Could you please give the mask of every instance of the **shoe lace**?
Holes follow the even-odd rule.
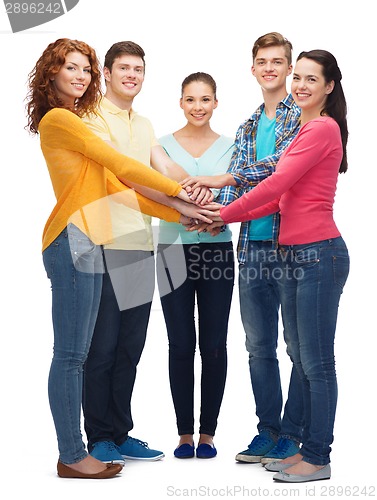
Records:
[[[270,441],[270,439],[266,436],[262,434],[258,434],[260,435],[255,436],[252,441],[248,447],[250,449],[261,449],[267,445]]]
[[[129,435],[127,439],[132,445],[132,443],[137,444],[146,448],[148,448],[148,443],[132,437],[130,436]]]
[[[278,442],[276,446],[276,451],[282,453],[286,453],[291,445],[292,441],[290,439],[284,438],[279,438]]]
[[[115,451],[119,451],[117,446],[116,446],[114,442],[110,441],[103,441],[101,442],[95,443],[94,446],[98,445],[98,444],[103,446],[107,448],[107,451],[111,452]]]

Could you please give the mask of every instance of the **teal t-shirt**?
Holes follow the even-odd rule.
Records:
[[[275,153],[276,147],[275,129],[276,119],[270,119],[266,116],[264,111],[263,111],[259,120],[256,135],[256,158],[259,160]],[[273,215],[269,215],[265,217],[251,221],[249,225],[249,239],[256,241],[272,240],[273,224]]]

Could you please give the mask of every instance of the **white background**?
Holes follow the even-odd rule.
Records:
[[[376,326],[374,321],[376,272],[375,265],[376,225],[372,207],[376,181],[375,134],[376,55],[375,28],[370,2],[365,0],[352,3],[341,1],[294,2],[237,0],[222,3],[212,0],[182,2],[171,0],[129,2],[81,0],[74,9],[60,18],[30,30],[13,35],[2,4],[0,8],[1,100],[1,253],[2,257],[1,344],[1,489],[10,499],[42,494],[56,498],[103,498],[112,495],[127,499],[232,496],[237,498],[287,496],[361,496],[363,486],[368,497],[375,485],[375,370]],[[229,364],[227,384],[215,442],[219,455],[213,460],[177,460],[172,455],[178,441],[168,382],[166,333],[159,302],[154,302],[146,346],[140,364],[133,398],[134,436],[165,452],[166,459],[153,463],[127,462],[121,477],[108,481],[59,480],[56,475],[57,444],[47,399],[47,378],[52,352],[52,340],[49,285],[41,261],[41,236],[44,224],[54,204],[53,194],[37,137],[32,139],[25,130],[24,103],[27,75],[47,45],[61,36],[83,40],[95,48],[101,61],[110,45],[121,40],[131,40],[140,44],[146,52],[146,78],[142,92],[135,100],[134,108],[151,119],[158,137],[178,129],[185,123],[178,101],[182,79],[194,70],[211,73],[218,85],[219,106],[212,120],[213,130],[233,137],[238,126],[261,103],[261,92],[250,71],[252,45],[256,38],[270,31],[279,31],[293,43],[295,59],[300,51],[321,48],[334,52],[343,74],[343,84],[349,108],[349,173],[340,176],[335,209],[336,220],[351,253],[351,272],[341,302],[336,343],[336,356],[339,385],[339,400],[332,456],[332,480],[292,487],[273,483],[272,476],[258,465],[241,465],[234,462],[235,454],[245,448],[257,431],[236,287],[229,327]],[[284,388],[290,366],[282,340],[279,347]],[[233,225],[234,242],[238,235],[238,225]]]

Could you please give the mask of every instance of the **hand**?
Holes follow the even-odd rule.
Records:
[[[216,236],[220,233],[222,225],[220,225],[216,227],[212,227],[212,225],[211,224],[207,230],[211,235],[212,236]],[[214,222],[213,224],[215,224]]]
[[[188,193],[187,193],[186,189],[182,188],[181,190],[176,197],[177,198],[184,201],[188,203],[192,203],[191,199],[190,198]]]
[[[188,203],[181,200],[174,199],[173,207],[179,212],[183,215],[197,222],[204,222],[208,224],[212,224],[212,211],[205,208],[192,203]]]
[[[215,236],[219,234],[221,229],[224,225],[224,222],[222,221],[214,221],[212,224],[208,225],[207,230],[211,235],[211,236]]]
[[[204,223],[205,222],[200,222],[197,224],[190,224],[186,225],[186,230],[189,231],[198,231],[198,233],[204,232],[208,232],[212,236],[216,236],[220,233],[221,227],[225,225],[222,221],[218,221],[210,224]]]
[[[234,185],[236,184],[232,175],[227,173],[225,174],[209,176],[191,176],[186,178],[179,183],[185,188],[189,187],[193,190],[199,187],[206,186],[210,188],[215,188],[220,189],[227,185]]]
[[[204,186],[193,189],[192,188],[188,186],[186,189],[187,192],[191,201],[202,205],[212,202],[214,198],[214,194],[212,192],[209,188]]]
[[[186,189],[182,189],[176,197],[180,199],[189,203],[202,204],[209,203],[214,200],[214,195],[210,189],[206,187],[196,188],[198,189],[193,190],[189,187]]]
[[[202,208],[210,212],[210,217],[214,222],[216,221],[221,222],[224,224],[223,220],[220,215],[220,211],[223,206],[223,205],[216,202],[213,202],[202,206],[204,207]]]
[[[208,223],[202,222],[198,222],[197,220],[197,224],[193,223],[186,225],[186,230],[191,232],[191,231],[206,232],[208,227],[211,225]]]
[[[187,230],[192,227],[197,225],[198,223],[197,221],[195,225],[195,220],[182,214],[180,216],[180,221],[179,219],[180,224],[181,224],[186,227]]]

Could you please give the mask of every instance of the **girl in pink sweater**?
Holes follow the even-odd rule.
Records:
[[[278,473],[274,475],[274,480],[286,482],[303,482],[331,478],[330,455],[337,399],[337,385],[334,356],[334,341],[339,300],[349,272],[349,258],[347,248],[333,219],[333,206],[338,174],[347,170],[346,146],[348,137],[346,114],[346,103],[341,84],[341,72],[333,55],[321,49],[299,54],[294,72],[291,91],[296,102],[302,109],[300,131],[281,157],[274,173],[236,201],[218,210],[218,221],[212,226],[253,219],[279,211],[281,216],[279,243],[281,259],[280,275],[282,312],[287,350],[300,375],[304,401],[304,428],[303,443],[299,453],[282,461],[269,464],[265,468]]]

